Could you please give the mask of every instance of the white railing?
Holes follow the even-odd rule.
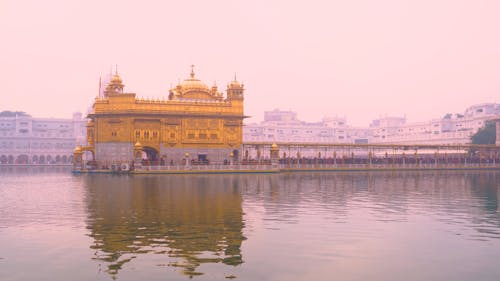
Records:
[[[151,171],[194,172],[232,172],[269,172],[307,170],[396,170],[425,170],[448,169],[500,169],[500,163],[451,163],[399,164],[375,164],[370,164],[253,164],[245,164],[247,165],[233,164],[187,165],[165,165],[145,166],[135,167],[135,171]],[[120,170],[117,171],[128,172],[128,170]],[[108,169],[110,172],[116,170]],[[83,169],[89,171],[92,169]]]
[[[141,171],[267,171],[278,170],[278,166],[268,165],[230,165],[216,164],[214,165],[176,165],[154,166],[143,166],[140,168],[136,168],[136,170]]]
[[[440,164],[432,163],[427,163],[425,164],[280,164],[279,167],[282,170],[288,170],[286,169],[294,170],[299,169],[310,170],[319,169],[317,170],[326,169],[340,169],[338,170],[347,169],[375,169],[402,169],[400,170],[409,169],[457,169],[480,168],[500,168],[500,164],[496,163],[438,163]]]

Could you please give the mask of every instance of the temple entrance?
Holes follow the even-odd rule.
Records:
[[[198,154],[198,162],[199,164],[203,164],[207,165],[209,163],[208,161],[207,154]]]
[[[232,153],[233,155],[233,161],[238,161],[239,157],[239,150],[235,149],[235,151],[234,149]]]
[[[96,169],[98,168],[98,164],[95,160],[94,156],[94,152],[91,150],[83,150],[82,155],[82,159],[83,163],[86,163],[86,167],[89,169]]]
[[[146,156],[146,157],[147,158],[142,160],[146,160],[151,164],[155,165],[159,164],[157,163],[159,159],[159,154],[157,150],[151,147],[143,147],[143,157]]]
[[[95,160],[94,156],[94,152],[91,150],[84,150],[82,154],[82,157],[83,161],[87,162],[88,161],[93,161]]]

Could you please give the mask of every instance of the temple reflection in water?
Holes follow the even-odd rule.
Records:
[[[182,273],[191,277],[202,273],[196,270],[202,263],[221,263],[233,266],[243,263],[241,248],[244,229],[241,193],[230,177],[221,178],[201,176],[141,177],[95,175],[86,177],[89,236],[95,240],[91,248],[95,250],[95,259],[106,265],[103,269],[114,277],[124,264],[144,254],[157,254],[166,255],[164,265],[179,268]]]
[[[399,238],[387,226],[416,224],[423,233],[433,233],[442,238],[446,233],[434,233],[423,218],[444,223],[458,240],[492,241],[500,239],[499,185],[500,175],[496,172],[425,172],[416,171],[401,173],[390,172],[300,173],[239,175],[134,175],[83,175],[86,187],[87,226],[92,240],[93,257],[99,264],[100,269],[109,273],[115,279],[121,269],[127,277],[136,267],[148,272],[163,266],[191,277],[207,273],[206,278],[215,277],[209,273],[218,272],[226,277],[253,276],[253,272],[272,271],[284,259],[289,259],[288,268],[313,267],[323,259],[307,260],[314,248],[325,243],[333,251],[347,251],[331,241],[342,244],[342,237],[356,237],[362,231],[371,232],[375,224],[382,231],[377,234],[397,239],[402,246],[414,241],[411,233]],[[283,243],[268,242],[273,232],[282,232]],[[392,245],[390,239],[380,245],[380,252]],[[414,260],[404,250],[401,259]],[[254,259],[262,259],[266,263],[256,263]],[[311,225],[320,227],[324,232],[314,229]],[[358,249],[345,246],[352,252]],[[257,233],[266,233],[256,238]],[[247,235],[249,240],[243,243]]]

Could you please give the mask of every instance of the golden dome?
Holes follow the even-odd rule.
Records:
[[[117,74],[113,75],[110,82],[113,83],[120,83],[121,85],[122,81],[121,77]]]
[[[179,84],[184,92],[185,92],[193,90],[210,91],[209,90],[208,86],[201,81],[197,79],[193,78],[189,78],[183,81]]]
[[[236,77],[236,75],[235,73],[234,79],[229,85],[229,87],[234,88],[239,88],[243,86],[239,83],[239,82]]]
[[[79,145],[74,149],[74,153],[81,153],[82,151],[81,146]]]
[[[273,143],[271,147],[274,151],[275,150],[278,148],[278,145],[275,143]]]
[[[241,84],[237,81],[235,80],[231,82],[230,85],[232,87],[241,87]]]
[[[178,86],[182,89],[182,92],[186,92],[194,90],[200,91],[204,91],[208,92],[209,91],[209,87],[201,81],[195,77],[194,69],[194,65],[192,65],[191,74],[190,72],[190,77],[181,82]]]
[[[138,141],[137,141],[134,146],[134,148],[142,148],[142,144]]]

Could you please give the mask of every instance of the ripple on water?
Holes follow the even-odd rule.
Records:
[[[22,262],[59,259],[57,266],[51,263],[42,264],[51,272],[61,272],[65,261],[73,260],[83,268],[80,274],[95,274],[97,267],[106,275],[121,280],[138,280],[139,273],[151,280],[196,278],[218,280],[228,277],[243,280],[256,280],[265,277],[269,280],[330,280],[331,275],[341,279],[364,279],[389,280],[388,271],[394,276],[423,277],[427,280],[443,280],[442,276],[453,276],[455,280],[471,280],[485,272],[500,276],[500,270],[494,261],[500,260],[499,174],[492,172],[448,172],[359,173],[296,173],[273,175],[110,176],[106,175],[73,176],[65,174],[8,175],[0,183],[0,241],[10,249],[37,250],[30,256],[13,251],[2,252],[2,264],[15,259]],[[82,237],[77,240],[84,252],[66,250],[75,246],[65,240],[71,228]],[[18,236],[15,240],[8,235],[23,227],[41,235]],[[39,280],[50,280],[39,265],[29,264],[39,271]],[[9,263],[7,275],[16,276],[15,266]],[[44,234],[52,229],[62,230],[58,233],[50,231],[52,242]],[[84,266],[90,262],[91,270]]]

